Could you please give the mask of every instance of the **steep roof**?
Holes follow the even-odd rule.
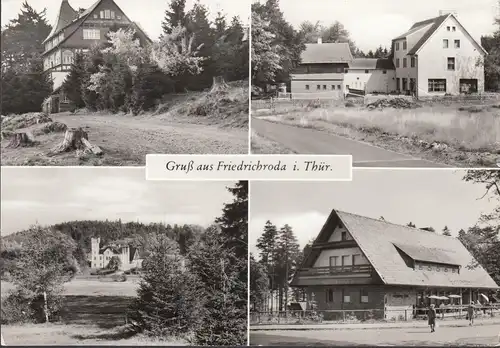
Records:
[[[78,16],[78,12],[73,9],[67,0],[63,0],[60,7],[55,24],[52,29],[48,36],[43,43],[44,43],[61,31],[62,29],[66,27],[74,21]]]
[[[351,53],[349,43],[322,43],[320,44],[306,44],[306,49],[302,52],[301,57],[301,64],[337,63],[345,63],[350,62],[353,58]]]
[[[345,227],[373,267],[384,284],[397,285],[448,287],[470,287],[477,288],[498,289],[499,287],[481,266],[470,269],[468,267],[474,260],[470,253],[458,239],[410,227],[393,224],[388,222],[339,211],[333,210],[314,243],[326,241],[333,232],[333,226],[341,222]],[[408,266],[398,251],[399,249],[418,261],[461,266],[460,273],[429,271],[425,269],[414,269]],[[304,262],[304,267],[311,267],[320,252],[313,249]]]
[[[422,29],[421,37],[413,47],[412,46],[408,52],[408,55],[413,55],[417,53],[420,49],[429,39],[441,26],[447,19],[451,17],[454,18],[465,33],[483,52],[483,53],[487,53],[482,47],[467,31],[453,14],[449,13],[444,15],[443,15],[418,22],[414,23],[412,27],[405,33],[393,39],[393,41],[406,38],[407,36],[416,32]]]
[[[395,69],[392,59],[382,58],[356,58],[349,63],[349,68],[354,69],[374,69],[391,70]]]

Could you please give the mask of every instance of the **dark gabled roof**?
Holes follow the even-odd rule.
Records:
[[[396,285],[442,287],[464,287],[494,289],[500,288],[485,270],[480,266],[472,268],[466,267],[476,262],[474,258],[458,239],[426,231],[340,211],[333,210],[315,241],[314,244],[328,241],[336,226],[341,224],[345,227],[374,269],[378,276],[384,284]],[[411,256],[426,262],[457,265],[461,268],[459,273],[430,271],[426,269],[414,269],[408,266],[398,251],[398,247]],[[322,250],[313,248],[304,261],[302,267],[307,268],[313,267]]]
[[[45,39],[44,43],[64,29],[72,27],[70,33],[64,37],[64,39],[60,43],[64,42],[79,28],[98,6],[103,0],[97,0],[94,4],[85,11],[79,15],[76,13],[75,17],[68,24],[61,28],[56,31],[54,26],[53,32]],[[130,23],[129,28],[131,28],[140,31],[144,36],[150,43],[152,42],[151,38],[148,36],[139,24],[132,21],[128,17],[115,2],[116,7],[122,12],[124,16]],[[66,0],[63,0],[63,5],[65,1],[69,5]]]
[[[301,64],[310,64],[333,63],[345,63],[350,62],[353,58],[351,52],[350,47],[348,43],[323,43],[319,44],[306,44],[306,49],[302,52],[301,57]]]
[[[384,58],[356,58],[349,63],[349,69],[370,69],[391,70],[395,70],[395,68],[392,59]]]
[[[421,22],[415,23],[412,29],[428,25],[432,23],[432,26],[427,30],[416,44],[412,47],[408,53],[410,55],[415,54],[425,43],[432,35],[443,23],[448,17],[453,16],[450,14],[437,17]]]
[[[63,0],[60,7],[55,24],[52,29],[48,37],[42,42],[44,43],[53,37],[57,34],[63,29],[72,23],[78,16],[78,12],[73,9],[67,0]]]

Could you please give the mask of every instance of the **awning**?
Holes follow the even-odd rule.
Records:
[[[457,295],[448,295],[449,298],[460,298],[463,296]]]
[[[447,300],[450,298],[443,296],[438,296],[432,295],[427,297],[431,299],[443,300]]]

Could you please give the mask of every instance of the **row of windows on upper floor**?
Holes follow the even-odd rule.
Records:
[[[455,26],[449,27],[451,26],[447,26],[447,30],[448,32],[452,31],[454,32],[456,31],[456,27]],[[401,47],[400,42],[396,42],[395,45],[395,50],[398,51],[399,51]],[[405,40],[402,45],[402,51],[407,50],[407,41]],[[455,48],[458,48],[460,47],[460,40],[456,40],[455,39],[455,43],[458,41],[458,47],[456,45]],[[448,41],[447,39],[444,40]],[[446,47],[444,48],[449,48],[447,47]]]
[[[45,44],[45,50],[47,51],[55,47],[61,42],[64,40],[64,34],[62,31],[60,34],[53,38]]]
[[[456,61],[454,57],[447,57],[447,68],[449,71],[453,71],[456,70]],[[410,64],[411,68],[414,68],[416,64],[416,60],[415,57],[411,57],[411,62]],[[396,60],[395,64],[396,68],[400,68],[400,59],[398,58],[396,58]],[[403,58],[403,68],[407,68],[407,58]]]

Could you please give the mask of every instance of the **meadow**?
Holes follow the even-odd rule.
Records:
[[[2,325],[2,333],[7,345],[131,345],[187,345],[184,341],[173,338],[167,342],[157,340],[132,332],[128,327],[127,309],[135,296],[138,285],[138,278],[130,276],[126,282],[118,282],[94,280],[90,277],[77,278],[65,284],[64,293],[64,305],[60,315],[60,321],[43,324]],[[1,293],[3,299],[13,287],[11,283],[1,281]]]

